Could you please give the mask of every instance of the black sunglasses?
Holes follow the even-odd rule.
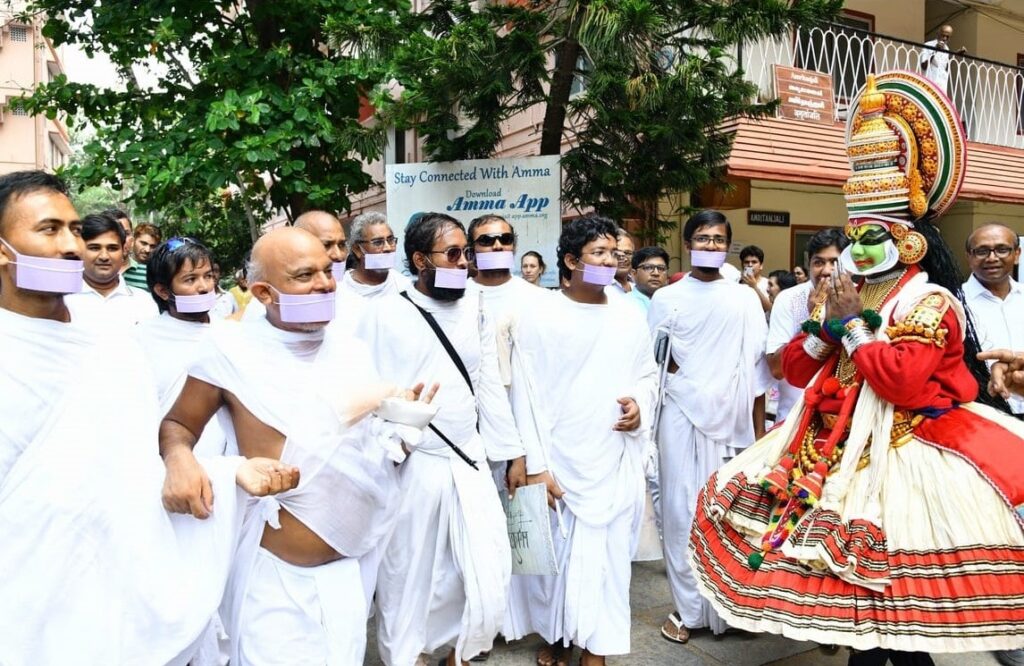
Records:
[[[509,246],[515,244],[515,237],[514,233],[508,232],[497,234],[483,234],[479,236],[474,240],[474,244],[478,244],[484,247],[490,247],[494,246],[496,242],[500,241],[503,246]]]

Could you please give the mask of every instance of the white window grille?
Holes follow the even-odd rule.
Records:
[[[21,42],[23,43],[28,41],[28,29],[22,26],[12,26],[10,29],[10,40],[13,42]]]

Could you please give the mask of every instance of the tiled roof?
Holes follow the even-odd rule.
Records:
[[[746,178],[836,186],[842,186],[850,172],[843,142],[844,125],[840,123],[829,125],[777,118],[759,120],[735,119],[725,123],[725,130],[735,132],[734,144],[727,165],[729,175]],[[961,199],[1024,203],[1024,150],[977,143],[968,143],[968,164]]]

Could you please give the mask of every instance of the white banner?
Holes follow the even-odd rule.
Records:
[[[511,224],[517,235],[516,274],[523,253],[533,250],[542,254],[547,268],[542,281],[545,286],[558,285],[555,252],[561,229],[560,170],[557,156],[532,157],[476,160],[439,163],[390,164],[386,166],[386,196],[388,221],[400,239],[411,216],[418,212],[441,212],[456,218],[467,227],[473,219],[485,214],[499,214]],[[403,258],[403,272],[408,272],[404,262],[404,252],[400,245],[399,256]]]

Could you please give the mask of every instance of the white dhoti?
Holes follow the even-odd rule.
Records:
[[[555,551],[561,574],[554,576],[513,576],[510,596],[521,603],[511,604],[504,634],[511,639],[518,639],[530,633],[537,633],[549,644],[561,643],[567,646],[571,643],[596,655],[629,654],[631,619],[629,597],[631,574],[630,549],[623,546],[632,540],[636,514],[635,510],[628,510],[603,527],[597,528],[584,525],[567,507],[561,510],[568,537],[562,538],[555,515],[551,513]]]
[[[710,627],[714,633],[722,633],[726,626],[699,594],[688,557],[689,535],[695,512],[697,495],[715,470],[754,441],[753,410],[756,397],[764,393],[771,381],[764,355],[767,327],[759,301],[753,290],[727,280],[702,281],[690,276],[674,285],[658,290],[653,297],[648,319],[652,329],[668,331],[671,358],[679,368],[665,378],[658,434],[660,498],[666,566],[675,606],[685,628]]]
[[[689,537],[694,517],[697,496],[709,477],[737,452],[726,442],[712,440],[697,430],[682,412],[669,401],[662,410],[659,432],[660,481],[664,552],[668,578],[675,607],[686,628],[710,627],[714,633],[723,633],[726,626],[708,602],[699,594],[688,556]]]
[[[504,516],[487,466],[479,463],[480,471],[473,470],[459,458],[446,456],[446,451],[428,451],[420,449],[402,465],[403,502],[395,532],[381,563],[377,584],[378,636],[381,658],[389,666],[412,666],[422,651],[431,652],[443,646],[458,646],[465,660],[489,648],[502,625],[511,564]]]
[[[239,646],[239,660],[245,666],[357,666],[363,663],[366,639],[365,625],[366,611],[358,560],[346,558],[315,567],[300,567],[285,562],[264,549],[259,548],[241,607]]]

